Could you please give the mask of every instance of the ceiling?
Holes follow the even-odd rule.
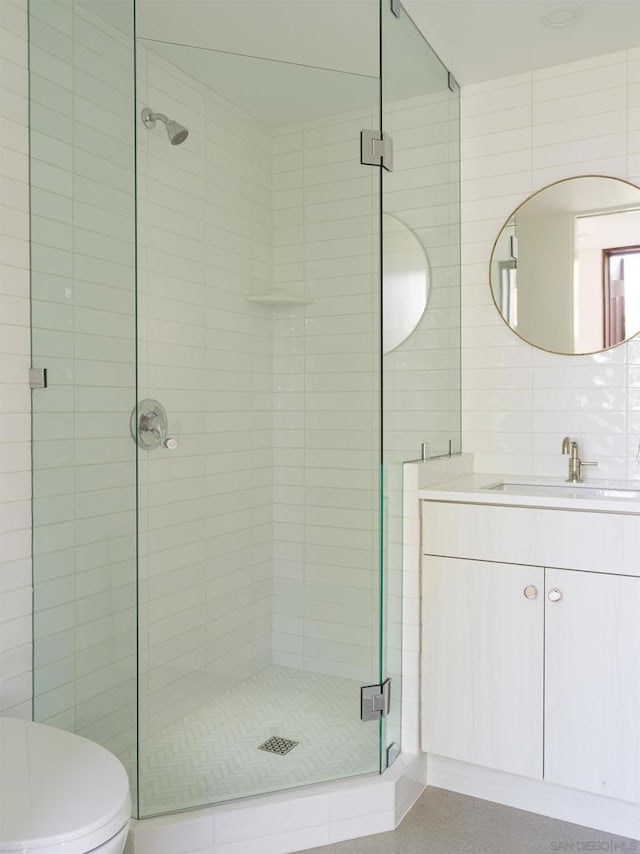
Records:
[[[446,66],[452,70],[461,86],[640,45],[640,0],[579,0],[580,17],[573,25],[556,28],[542,25],[542,17],[559,6],[576,5],[568,0],[403,0],[404,6]],[[378,68],[378,0],[137,0],[138,34],[144,38],[287,61],[376,77]]]
[[[447,67],[451,69],[461,85],[475,83],[638,46],[640,42],[640,0],[579,0],[578,4],[567,0],[403,0],[405,7]],[[574,24],[557,28],[544,26],[541,19],[551,11],[560,7],[578,5],[582,13]]]
[[[379,101],[379,0],[176,0],[137,0],[137,35],[151,49],[267,124],[278,126],[366,108],[377,109]],[[445,90],[447,82],[446,70],[432,52],[425,49],[424,40],[406,15],[400,23],[388,13],[388,74],[385,78],[384,101],[415,97]]]
[[[378,27],[377,0],[136,0],[138,36],[146,39],[171,42],[203,48],[373,76],[378,76]]]
[[[302,64],[250,57],[235,53],[201,49],[153,41],[147,43],[151,49],[233,103],[243,108],[248,114],[270,126],[277,127],[339,113],[347,113],[368,108],[373,112],[379,100],[379,81],[373,76],[339,72]]]
[[[378,0],[136,0],[136,34],[158,53],[270,124],[280,124],[376,104],[379,65]],[[412,18],[447,68],[463,86],[640,45],[640,0],[579,0],[579,17],[574,24],[557,28],[542,25],[542,18],[557,7],[576,6],[571,0],[402,0],[406,11],[398,22],[387,10],[384,23],[386,98],[410,97],[428,92],[430,79],[442,87],[443,67],[425,51],[421,35],[410,26]],[[123,29],[130,28],[131,0],[78,0]]]

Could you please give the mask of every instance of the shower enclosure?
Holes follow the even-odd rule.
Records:
[[[33,391],[34,718],[100,741],[126,762],[139,817],[383,770],[401,748],[402,606],[402,466],[427,441],[432,454],[460,451],[459,186],[458,92],[455,83],[397,1],[331,4],[98,0],[30,0],[32,353],[40,387]],[[428,261],[429,296],[405,341],[383,353],[385,265],[385,235],[390,214],[396,228],[417,238]],[[391,710],[361,720],[361,688],[391,680]]]

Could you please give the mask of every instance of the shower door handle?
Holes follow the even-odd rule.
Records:
[[[139,402],[132,412],[130,422],[131,435],[141,449],[152,450],[161,446],[169,450],[175,450],[178,444],[175,438],[168,436],[168,420],[166,410],[156,399],[146,399]]]

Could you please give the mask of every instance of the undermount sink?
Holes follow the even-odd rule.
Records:
[[[640,500],[640,489],[589,485],[580,483],[531,483],[512,481],[502,481],[483,487],[483,489],[509,494],[520,495],[534,495],[582,499],[619,499],[632,501]]]

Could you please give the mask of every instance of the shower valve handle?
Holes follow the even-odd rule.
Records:
[[[153,399],[146,399],[139,402],[132,412],[130,420],[130,429],[132,437],[141,448],[147,451],[162,447],[168,450],[175,450],[178,445],[177,439],[168,435],[168,420],[166,411],[160,402]]]

